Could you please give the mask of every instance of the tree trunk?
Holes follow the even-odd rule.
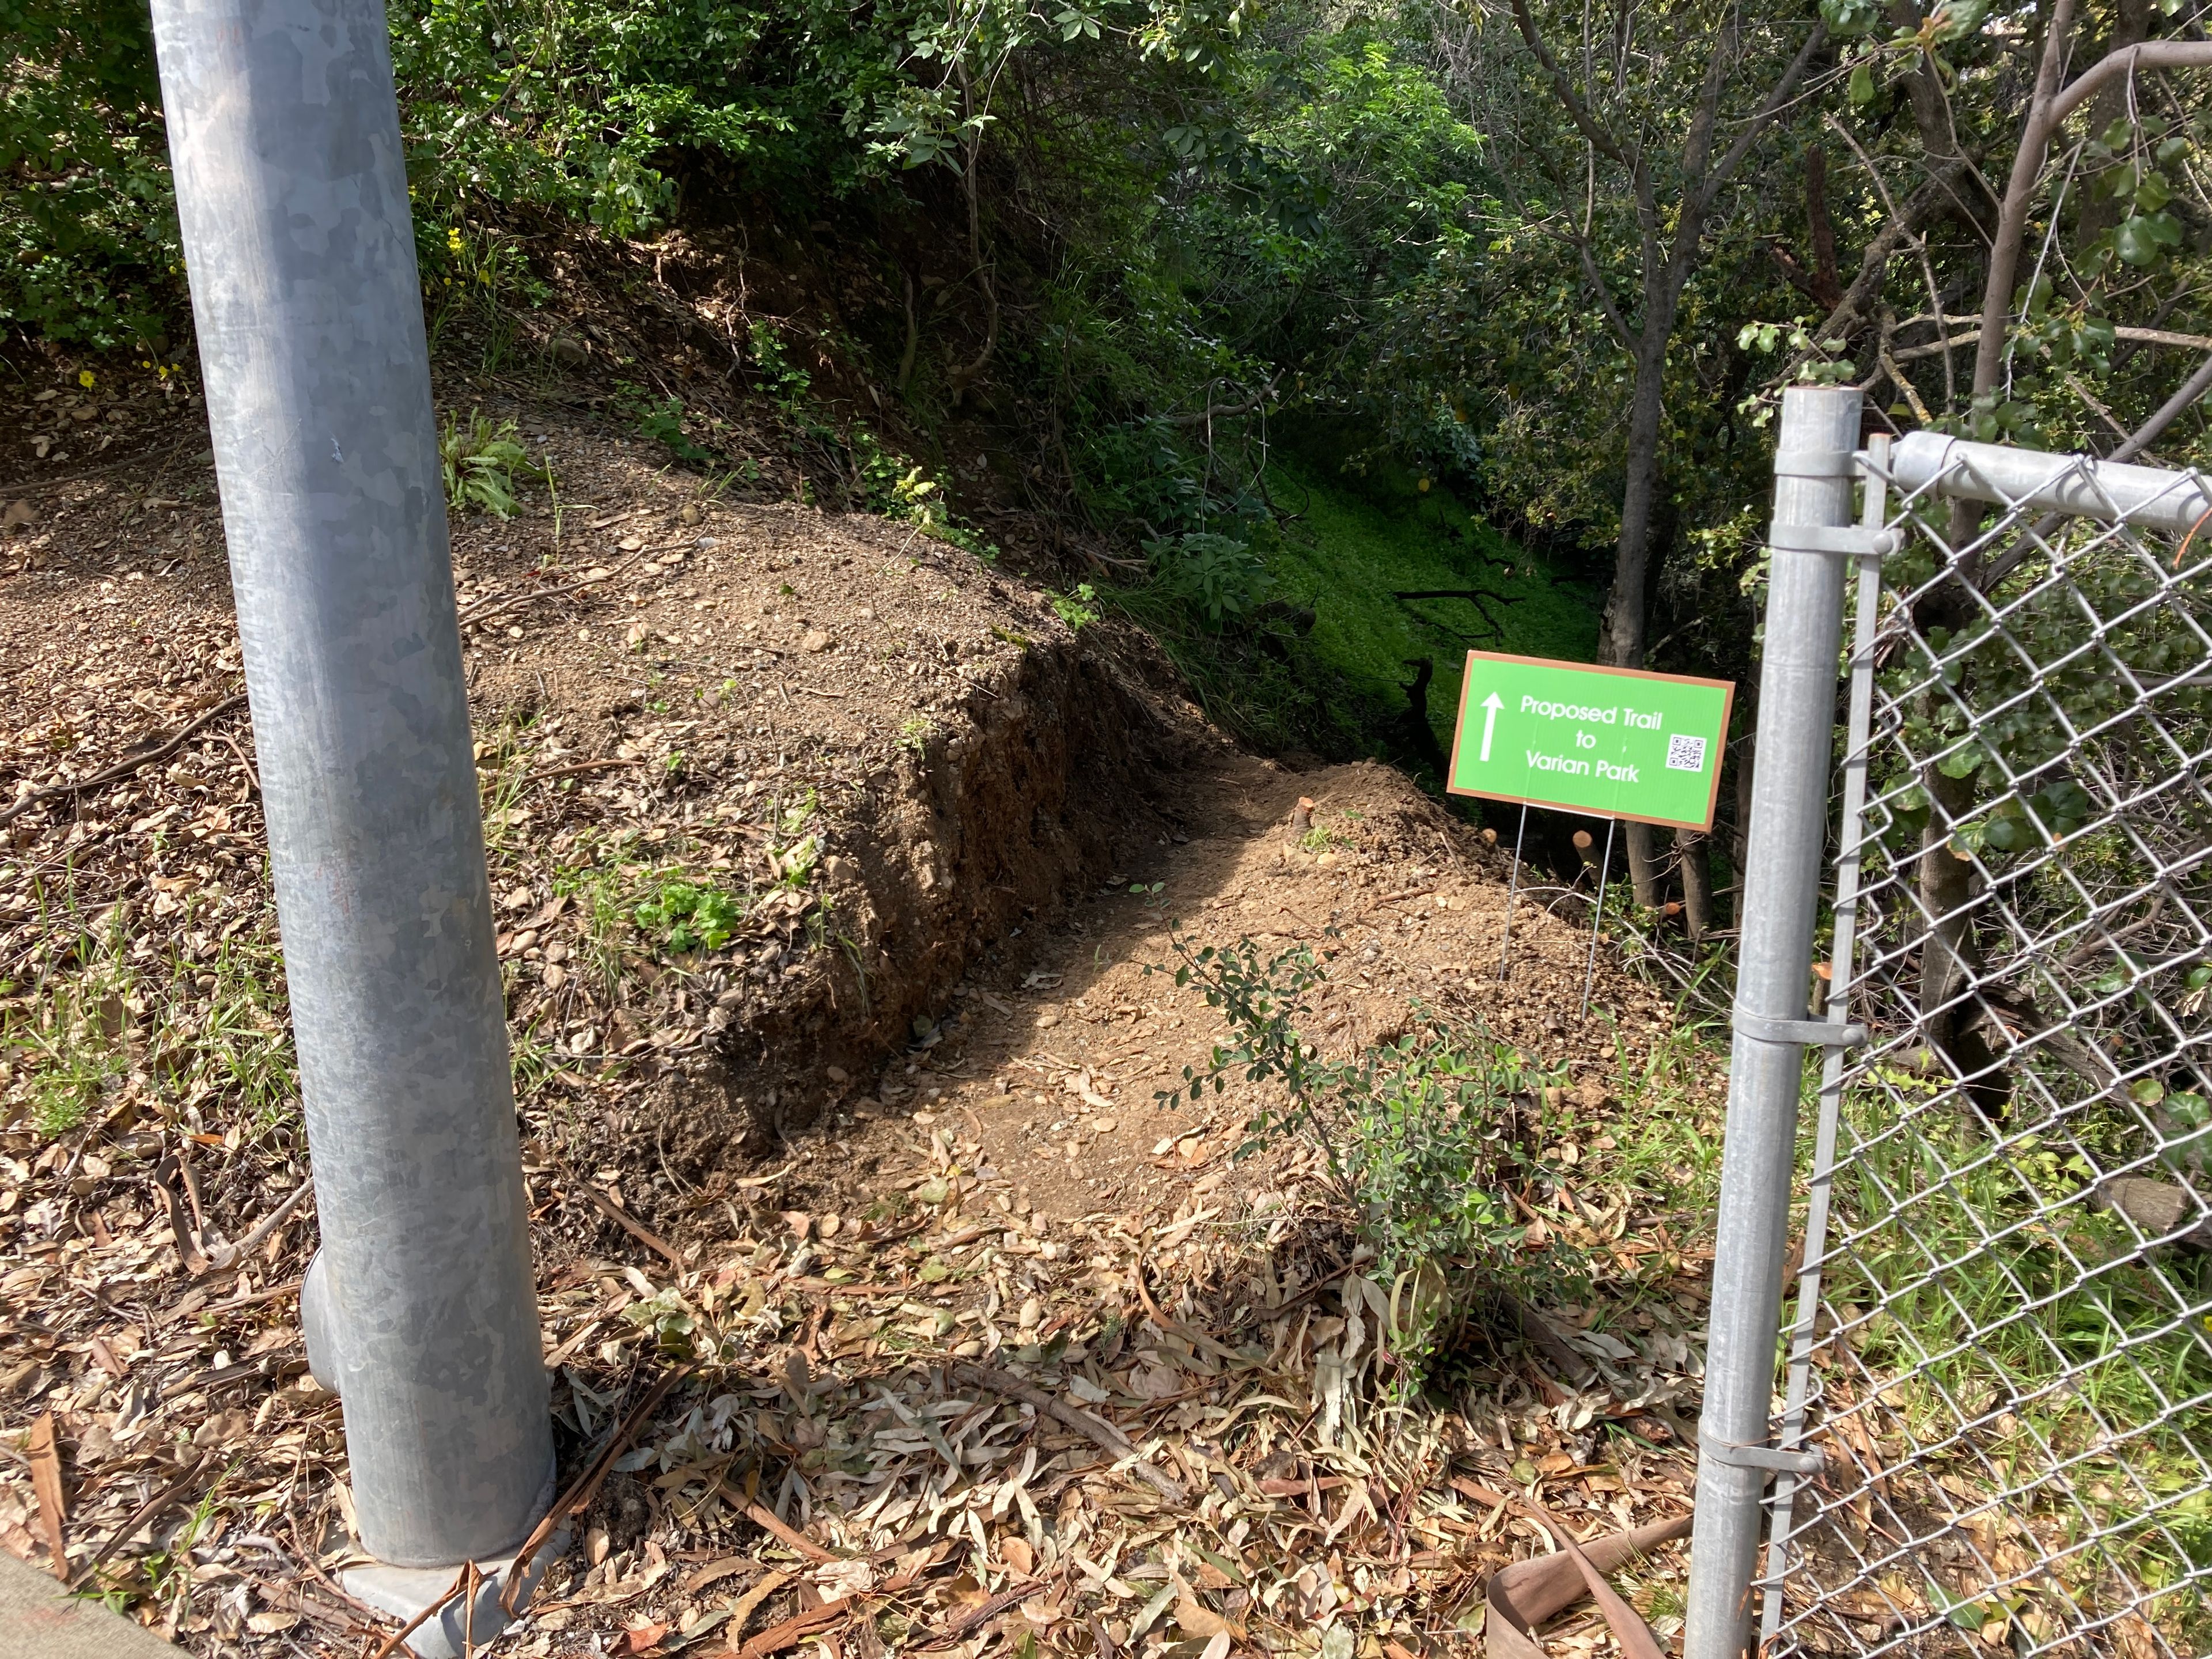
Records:
[[[1622,510],[1614,575],[1601,622],[1600,659],[1614,666],[1636,668],[1643,665],[1653,520],[1661,471],[1659,441],[1663,412],[1664,357],[1677,295],[1668,291],[1671,270],[1664,274],[1657,292],[1647,293],[1643,336],[1639,341],[1625,457]],[[1631,823],[1623,827],[1635,903],[1654,908],[1663,901],[1651,826]]]
[[[1735,867],[1735,901],[1733,914],[1741,918],[1744,887],[1747,878],[1747,838],[1751,822],[1755,763],[1755,731],[1748,728],[1736,746],[1735,780],[1735,817],[1730,853]],[[1747,718],[1747,728],[1753,723]]]
[[[1680,864],[1686,931],[1692,942],[1700,941],[1713,927],[1713,890],[1710,859],[1710,836],[1705,832],[1676,830],[1674,838]]]
[[[1659,441],[1663,413],[1663,363],[1667,336],[1671,332],[1672,305],[1662,314],[1648,314],[1638,348],[1624,459],[1622,507],[1613,578],[1601,620],[1599,651],[1601,661],[1619,667],[1641,667],[1644,656],[1651,532],[1661,469]],[[1647,302],[1650,313],[1660,310],[1656,295]]]
[[[1927,919],[1922,949],[1920,1003],[1922,1016],[1948,1030],[1951,1019],[1937,1012],[1959,994],[1962,982],[1976,970],[1975,954],[1966,908],[1972,898],[1972,864],[1951,850],[1952,826],[1955,819],[1971,815],[1975,799],[1972,778],[1953,780],[1931,765],[1923,770],[1924,787],[1930,800],[1929,820],[1923,835],[1919,884],[1922,914]],[[1936,1033],[1937,1046],[1943,1046],[1943,1033]]]

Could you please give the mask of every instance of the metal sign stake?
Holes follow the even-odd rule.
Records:
[[[1504,920],[1504,932],[1498,974],[1498,981],[1503,982],[1506,977],[1510,943],[1510,930],[1523,842],[1527,823],[1528,806],[1523,803],[1521,810],[1509,880],[1509,892]]]
[[[1601,863],[1595,906],[1594,911],[1581,1012],[1583,1018],[1587,1017],[1594,982],[1595,965],[1612,848],[1617,821],[1608,820],[1607,836]]]

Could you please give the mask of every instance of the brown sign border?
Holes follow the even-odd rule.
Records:
[[[1470,649],[1455,716],[1454,741],[1444,781],[1447,794],[1495,800],[1563,811],[1595,819],[1605,818],[1709,832],[1716,818],[1722,759],[1717,755],[1705,819],[1701,822],[1626,813],[1607,814],[1583,805],[1539,798],[1511,795],[1456,786],[1451,779],[1464,727],[1473,665],[1478,661],[1569,669],[1645,681],[1656,681],[1720,689],[1724,696],[1720,742],[1724,754],[1732,714],[1735,682]]]

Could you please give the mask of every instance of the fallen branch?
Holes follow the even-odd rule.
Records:
[[[924,1637],[915,1646],[923,1649],[943,1646],[960,1640],[969,1632],[1023,1600],[1040,1588],[1040,1580],[1028,1579],[1016,1583],[959,1617],[951,1624]]]
[[[234,736],[226,732],[218,734],[222,741],[230,747],[244,769],[252,793],[261,793],[261,786],[258,773],[251,759]]]
[[[21,796],[0,812],[0,825],[4,825],[40,802],[88,792],[127,777],[146,766],[168,758],[200,731],[247,702],[245,693],[238,693],[219,702],[166,738],[156,740],[150,746],[88,778],[67,783],[47,786]]]
[[[235,1245],[220,1245],[209,1253],[210,1263],[217,1269],[227,1268],[243,1260],[289,1217],[313,1192],[312,1180],[304,1182]]]
[[[418,1613],[397,1632],[386,1638],[371,1656],[369,1659],[392,1659],[414,1632],[434,1616],[465,1591],[472,1591],[476,1567],[473,1560],[464,1563],[452,1584],[444,1593]]]
[[[139,1529],[184,1495],[195,1484],[207,1461],[207,1454],[201,1453],[177,1476],[143,1503],[109,1537],[68,1583],[72,1592],[82,1588],[110,1555]]]
[[[199,1314],[212,1315],[232,1311],[281,1299],[299,1291],[304,1282],[304,1279],[296,1279],[288,1282],[217,1303],[207,1304],[192,1311]]]
[[[734,1652],[739,1659],[763,1659],[763,1656],[779,1651],[844,1620],[853,1610],[850,1598],[839,1598],[770,1627],[737,1649],[724,1648],[725,1654]]]
[[[763,1504],[755,1501],[741,1504],[742,1512],[766,1531],[808,1559],[821,1563],[831,1563],[843,1559],[787,1525]],[[720,1485],[726,1492],[730,1490],[726,1476]]]
[[[557,1529],[562,1521],[587,1506],[623,1451],[678,1382],[689,1376],[693,1367],[687,1364],[666,1375],[623,1420],[592,1463],[539,1522],[517,1551],[498,1605],[512,1618],[534,1558]]]
[[[600,574],[554,587],[481,599],[457,612],[457,621],[464,626],[474,625],[530,600],[551,599],[609,584],[650,553],[672,543],[653,547],[641,547],[628,558]]]
[[[1210,425],[1214,420],[1237,417],[1257,410],[1272,397],[1284,371],[1279,369],[1259,391],[1243,401],[1234,404],[1209,404],[1200,411],[1161,417],[1164,424],[1174,426]]]
[[[589,1182],[578,1182],[578,1188],[592,1204],[635,1238],[668,1259],[681,1272],[686,1271],[689,1266],[674,1248],[635,1220],[618,1205],[601,1193]]]

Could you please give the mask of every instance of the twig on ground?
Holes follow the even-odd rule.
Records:
[[[472,1562],[465,1562],[450,1588],[395,1632],[386,1637],[369,1659],[392,1659],[415,1630],[439,1613],[469,1586],[475,1565]]]
[[[998,1369],[970,1364],[955,1365],[954,1375],[1000,1394],[1022,1400],[1100,1445],[1118,1459],[1134,1458],[1129,1468],[1172,1502],[1181,1504],[1188,1499],[1183,1486],[1146,1460],[1135,1456],[1136,1445],[1123,1431],[1094,1414],[1071,1407],[1040,1389]]]
[[[666,1258],[681,1272],[687,1270],[688,1264],[675,1249],[630,1217],[622,1207],[599,1191],[590,1182],[579,1182],[576,1188],[595,1206],[631,1236]]]
[[[763,1659],[763,1656],[777,1652],[811,1635],[817,1634],[847,1618],[853,1610],[850,1598],[839,1598],[770,1627],[735,1650],[738,1659]]]
[[[84,1586],[111,1554],[142,1527],[157,1516],[191,1487],[208,1461],[206,1454],[201,1453],[185,1467],[180,1474],[148,1498],[118,1527],[69,1582],[72,1592]]]
[[[0,825],[5,824],[35,805],[50,799],[64,798],[94,790],[126,777],[149,764],[167,759],[198,732],[246,702],[246,695],[239,692],[222,701],[167,738],[88,778],[35,789],[0,811]]]
[[[688,1364],[667,1374],[623,1420],[592,1463],[532,1530],[517,1551],[499,1602],[501,1609],[512,1617],[532,1561],[566,1518],[587,1505],[629,1442],[678,1383],[695,1369]]]
[[[261,793],[261,787],[257,770],[252,760],[234,736],[226,732],[218,734],[236,756],[244,769],[252,794]]]
[[[843,1559],[817,1543],[783,1522],[764,1505],[755,1501],[741,1503],[739,1506],[743,1513],[766,1531],[808,1559],[823,1563],[833,1562]],[[732,1492],[725,1475],[721,1484],[725,1492]]]
[[[483,599],[458,611],[458,620],[463,626],[475,625],[529,601],[561,597],[590,588],[607,586],[652,551],[661,550],[659,547],[641,548],[618,564],[608,568],[604,574],[560,586]]]

